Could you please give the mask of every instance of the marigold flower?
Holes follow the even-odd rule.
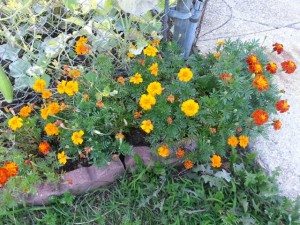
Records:
[[[82,99],[87,102],[88,100],[89,102],[90,96],[88,94],[84,93],[82,96]]]
[[[36,79],[33,85],[33,89],[35,92],[40,93],[46,88],[46,81],[42,79]]]
[[[217,129],[213,127],[212,127],[210,128],[209,129],[211,134],[216,134],[217,133]]]
[[[170,116],[168,117],[167,118],[167,122],[169,125],[173,123],[173,120],[171,116]]]
[[[280,130],[282,126],[282,124],[280,120],[274,120],[272,125],[273,125],[274,130]]]
[[[193,73],[190,68],[184,67],[186,68],[181,68],[178,74],[178,79],[183,82],[187,82],[191,80],[193,77]]]
[[[185,169],[189,170],[190,169],[194,166],[194,163],[190,160],[185,160],[183,164],[185,168]]]
[[[218,58],[219,60],[221,56],[221,52],[217,51],[218,52],[213,53],[214,58],[218,60]]]
[[[29,117],[31,113],[33,110],[32,106],[23,106],[20,110],[19,115],[24,118],[25,118]]]
[[[58,83],[57,88],[57,92],[60,94],[64,94],[66,89],[66,85],[67,81],[66,80],[62,80],[62,81]]]
[[[67,161],[68,157],[63,150],[62,152],[58,153],[57,156],[58,160],[60,164],[65,165]]]
[[[226,82],[230,82],[232,79],[233,75],[230,73],[221,73],[223,74],[219,74],[221,75],[219,76],[222,81]]]
[[[45,126],[44,130],[48,136],[52,136],[60,134],[59,133],[59,128],[53,123],[49,123]]]
[[[159,50],[155,47],[151,45],[148,45],[143,51],[144,55],[151,57],[155,57],[157,55],[158,51]]]
[[[295,63],[296,62],[294,62],[290,60],[286,61],[285,61],[281,63],[281,64],[283,71],[284,71],[288,74],[289,74],[293,73],[296,69],[297,67]]]
[[[211,157],[211,165],[212,167],[217,168],[221,167],[222,163],[222,160],[220,156],[215,154]]]
[[[8,126],[14,131],[15,131],[23,126],[23,119],[17,116],[16,116],[12,117],[12,118],[8,120]]]
[[[116,140],[122,141],[122,139],[123,141],[125,137],[123,133],[121,132],[117,133],[115,136]]]
[[[100,109],[102,109],[104,106],[105,105],[102,100],[98,100],[96,103],[96,106]]]
[[[132,77],[131,75],[129,82],[135,84],[139,84],[143,82],[143,79],[141,74],[139,73],[135,73]]]
[[[269,88],[269,84],[267,78],[263,75],[256,75],[252,83],[253,86],[259,91],[267,91]]]
[[[243,148],[245,149],[248,145],[249,143],[249,137],[245,136],[246,135],[243,135],[239,136],[239,145]]]
[[[181,148],[179,148],[176,152],[176,157],[179,159],[184,157],[185,153],[185,151]]]
[[[158,74],[159,68],[158,67],[158,63],[153,63],[149,68],[150,74],[154,75],[152,76],[157,76]]]
[[[185,113],[184,114],[188,117],[191,117],[196,115],[198,112],[200,108],[199,104],[192,99],[187,99],[189,100],[184,101],[181,106],[181,111]]]
[[[43,142],[40,142],[38,149],[40,150],[38,151],[44,155],[46,155],[50,152],[51,148],[50,144],[46,141],[41,141]]]
[[[124,77],[123,76],[119,76],[117,79],[117,82],[122,85],[125,85],[125,81],[126,81]]]
[[[135,111],[137,112],[134,112],[134,119],[137,119],[141,118],[142,114],[143,113],[139,111]]]
[[[279,54],[281,54],[283,51],[283,45],[279,43],[275,43],[274,45],[273,43],[273,51],[275,51]]]
[[[79,77],[80,77],[81,73],[80,70],[76,69],[70,69],[68,73],[68,74],[71,78],[76,79]]]
[[[17,175],[18,173],[18,169],[19,171],[18,165],[14,162],[6,162],[3,167],[3,168],[7,170],[7,173],[8,177],[12,177]]]
[[[47,119],[49,115],[49,111],[47,107],[43,107],[45,108],[41,108],[40,112],[42,119],[46,120]]]
[[[160,39],[153,39],[150,44],[154,47],[158,47],[160,43]]]
[[[163,145],[159,147],[157,151],[159,156],[163,157],[164,158],[168,157],[170,155],[170,151],[167,145]]]
[[[127,57],[130,58],[134,58],[136,56],[132,53],[130,52],[127,52]]]
[[[170,95],[167,97],[167,101],[171,103],[174,103],[175,99],[175,96],[174,95]]]
[[[0,168],[0,187],[3,187],[8,180],[9,179],[8,172],[6,169],[2,168]]]
[[[228,145],[229,145],[234,148],[236,148],[239,142],[237,137],[235,136],[230,136],[227,140]]]
[[[65,88],[65,92],[67,95],[72,96],[78,92],[79,91],[79,87],[77,86],[79,86],[77,81],[68,81],[66,84]]]
[[[277,72],[277,67],[276,63],[272,62],[270,62],[266,65],[266,69],[269,73],[274,74]]]
[[[149,95],[143,94],[140,99],[139,101],[139,105],[145,110],[149,110],[153,107],[152,106],[156,104],[156,100],[154,96],[147,94]]]
[[[48,89],[44,89],[42,92],[42,98],[44,99],[48,99],[52,96],[52,92]]]
[[[160,82],[154,81],[156,82],[152,82],[147,86],[147,90],[148,94],[152,95],[153,96],[157,95],[161,95],[161,94],[163,90],[163,89]]]
[[[246,61],[248,65],[256,64],[260,64],[259,60],[256,55],[252,54],[248,56],[246,60]]]
[[[287,101],[288,100],[279,100],[276,104],[275,106],[277,111],[279,111],[281,113],[287,112],[289,110],[290,106]]]
[[[262,74],[263,70],[263,68],[261,64],[257,63],[256,64],[252,64],[248,66],[250,67],[248,68],[250,72],[257,74]]]
[[[47,108],[48,112],[48,115],[52,116],[55,115],[60,112],[60,107],[59,103],[55,102],[53,102],[49,104]]]
[[[71,138],[73,143],[76,145],[78,145],[83,143],[83,139],[82,136],[84,135],[84,131],[82,130],[78,131],[77,131],[73,133]]]
[[[140,128],[148,134],[152,131],[154,127],[151,120],[143,120],[140,127],[142,127]]]
[[[268,121],[269,117],[268,113],[262,109],[258,109],[256,110],[252,113],[252,117],[255,124],[259,126],[262,125]]]
[[[223,46],[225,44],[225,40],[223,39],[219,39],[216,41],[216,45],[219,46]]]
[[[87,44],[88,40],[86,37],[81,37],[76,41],[75,46],[75,51],[77,55],[87,55],[90,51],[90,46]]]

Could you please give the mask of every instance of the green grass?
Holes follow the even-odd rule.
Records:
[[[245,168],[234,174],[231,181],[227,182],[223,179],[214,184],[212,179],[204,178],[204,174],[196,172],[183,173],[176,169],[170,170],[159,166],[152,169],[141,167],[133,174],[128,174],[113,185],[75,197],[69,194],[55,199],[51,205],[39,207],[22,207],[8,211],[3,211],[0,217],[0,223],[7,224],[103,224],[129,225],[150,224],[185,224],[189,225],[196,224],[270,224],[278,225],[283,224],[300,224],[298,209],[295,204],[283,197],[278,196],[272,178],[267,177],[259,168]]]

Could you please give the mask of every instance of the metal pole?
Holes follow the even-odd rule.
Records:
[[[168,29],[169,29],[168,25],[168,21],[169,5],[169,0],[165,0],[164,18],[163,19],[163,37],[164,41],[167,41],[168,39]]]

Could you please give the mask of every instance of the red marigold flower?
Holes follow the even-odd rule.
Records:
[[[191,160],[186,160],[185,162],[184,160],[184,164],[183,162],[185,169],[187,169],[187,170],[192,168],[194,164]]]
[[[3,187],[4,185],[8,180],[9,179],[8,172],[5,168],[0,168],[0,187]]]
[[[233,75],[230,73],[221,73],[223,74],[219,74],[221,75],[219,76],[222,81],[226,82],[230,82],[232,79]]]
[[[277,66],[276,63],[272,62],[270,62],[266,65],[266,69],[269,73],[274,74],[275,74],[277,70]]]
[[[273,43],[273,51],[275,51],[279,54],[281,54],[283,50],[283,45],[279,43],[275,43],[274,45]]]
[[[280,120],[274,120],[272,125],[273,125],[274,130],[280,130],[282,126],[282,124]]]
[[[281,63],[281,64],[283,71],[284,71],[288,74],[289,74],[293,73],[296,69],[297,67],[295,63],[296,62],[290,61],[292,60],[288,60]]]
[[[253,81],[253,83],[252,83],[255,88],[257,88],[258,91],[265,91],[269,89],[269,84],[267,78],[263,75],[256,75]]]
[[[247,64],[250,65],[255,64],[259,64],[259,60],[257,56],[253,54],[252,54],[248,56],[246,60]]]
[[[279,100],[276,104],[275,106],[278,112],[279,111],[281,113],[287,112],[289,110],[290,106],[287,101],[288,100]]]
[[[263,68],[261,64],[259,63],[255,63],[257,64],[253,64],[249,65],[249,66],[248,68],[250,72],[257,74],[262,74],[263,70]]]
[[[268,113],[262,109],[259,109],[255,110],[252,114],[253,122],[257,125],[259,126],[262,125],[268,121],[269,117]]]

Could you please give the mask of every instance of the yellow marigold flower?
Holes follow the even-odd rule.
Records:
[[[187,99],[189,100],[184,101],[181,106],[181,111],[184,112],[185,115],[189,117],[195,116],[198,112],[200,108],[199,104],[192,99]]]
[[[15,131],[23,126],[23,119],[17,116],[12,117],[10,120],[9,118],[8,125],[13,131]]]
[[[131,75],[129,82],[133,83],[134,84],[139,84],[143,82],[143,79],[141,74],[139,73],[135,73],[132,77]]]
[[[237,146],[239,142],[237,137],[235,136],[230,136],[227,140],[228,145],[229,145],[234,148],[237,147]]]
[[[218,51],[218,52],[213,53],[213,56],[216,58],[214,59],[218,59],[216,60],[220,59],[221,55],[221,52]]]
[[[139,105],[145,110],[149,110],[153,107],[152,106],[156,104],[156,100],[154,96],[153,98],[153,96],[148,94],[149,95],[143,94],[140,99],[139,101]]]
[[[48,108],[46,107],[42,108],[41,108],[40,112],[42,119],[46,120],[48,118],[49,114]]]
[[[221,167],[222,163],[222,161],[221,157],[215,154],[211,157],[211,163],[212,167],[217,168]]]
[[[147,92],[151,95],[155,96],[156,95],[161,95],[161,94],[163,90],[163,89],[160,83],[156,81],[155,82],[151,82],[148,86],[147,88]]]
[[[79,89],[78,86],[78,82],[76,81],[68,81],[65,87],[65,93],[70,96],[72,96],[77,93]]]
[[[216,45],[219,46],[223,46],[225,44],[225,40],[223,39],[219,39],[216,41]]]
[[[249,137],[245,136],[246,135],[243,135],[239,136],[239,145],[243,148],[245,149],[248,145],[249,143]]]
[[[158,63],[153,63],[149,68],[150,73],[154,76],[157,76],[158,74],[159,68],[158,67]]]
[[[193,73],[190,68],[184,67],[186,68],[181,68],[178,74],[178,79],[183,82],[187,82],[191,80],[193,77]]]
[[[59,134],[59,130],[57,126],[53,123],[49,123],[45,126],[44,130],[48,136],[58,135]]]
[[[83,36],[79,37],[79,39],[77,41],[77,43],[84,44],[82,43],[87,43],[88,42],[88,38]]]
[[[42,98],[44,99],[48,99],[52,96],[52,92],[48,89],[44,89],[42,92]]]
[[[148,45],[143,51],[144,55],[151,57],[155,57],[157,55],[158,51],[159,50],[155,47],[151,45]]]
[[[72,69],[70,70],[69,70],[68,74],[71,78],[75,79],[79,77],[80,77],[81,73],[78,69]]]
[[[160,43],[160,40],[159,39],[155,39],[151,41],[151,45],[154,47],[158,47]]]
[[[142,127],[140,128],[148,134],[152,131],[154,127],[151,121],[152,120],[143,120],[140,127]]]
[[[78,131],[77,131],[73,133],[71,138],[74,144],[77,145],[78,145],[83,143],[83,139],[82,136],[84,135],[84,131],[82,130]]]
[[[67,161],[68,157],[63,150],[62,152],[58,153],[57,156],[58,160],[60,164],[65,165]]]
[[[24,118],[29,117],[31,112],[33,111],[31,110],[33,110],[31,106],[25,106],[23,107],[22,107],[19,113],[20,116]]]
[[[134,58],[135,56],[133,53],[129,52],[127,54],[128,59],[129,58]]]
[[[52,116],[55,115],[60,112],[60,106],[57,102],[53,102],[49,104],[47,108],[48,110],[48,115]]]
[[[125,137],[123,133],[120,132],[115,135],[116,140],[122,141],[122,139],[123,141]]]
[[[170,151],[167,145],[163,145],[159,147],[157,151],[159,156],[163,157],[164,158],[168,157],[170,155]]]
[[[35,80],[35,81],[33,85],[33,90],[38,93],[41,93],[46,87],[46,81],[42,79],[39,79]]]
[[[65,93],[66,85],[67,81],[66,80],[62,80],[62,81],[58,83],[57,88],[57,92],[60,94],[64,94]]]

